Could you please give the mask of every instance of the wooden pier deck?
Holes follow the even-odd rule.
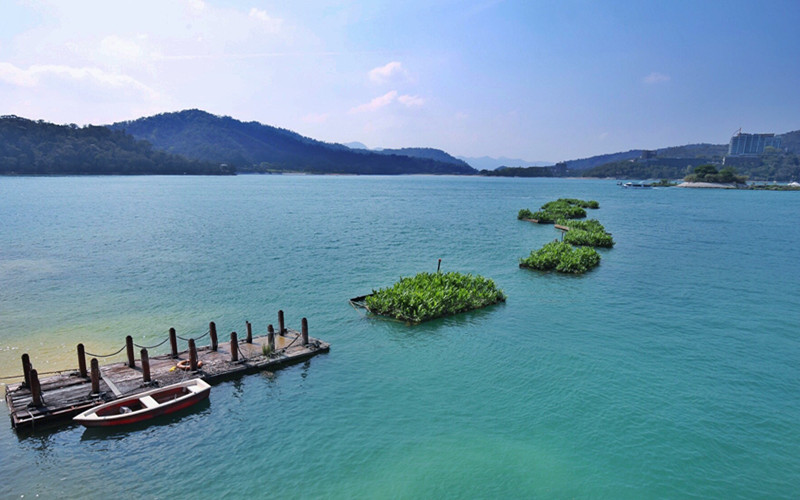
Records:
[[[196,348],[196,360],[202,363],[196,371],[184,370],[175,367],[181,360],[188,364],[191,356],[191,349],[177,353],[177,358],[171,353],[147,358],[150,377],[150,382],[143,381],[146,370],[141,358],[135,359],[132,367],[128,362],[119,362],[99,367],[98,392],[93,392],[91,376],[81,376],[80,370],[61,372],[29,384],[23,382],[6,386],[6,402],[10,415],[12,426],[16,429],[34,428],[40,426],[71,422],[71,417],[96,405],[157,387],[179,382],[188,378],[201,378],[212,385],[223,380],[259,371],[270,371],[306,360],[318,354],[328,352],[331,345],[318,339],[308,337],[306,324],[304,320],[304,333],[289,329],[271,334],[252,337],[252,344],[245,339],[237,340],[236,353],[232,352],[232,342],[219,342],[214,351],[211,345]],[[36,383],[41,387],[40,405],[36,405],[30,386]],[[272,352],[264,353],[270,337],[274,338]],[[129,348],[129,360],[133,358]]]

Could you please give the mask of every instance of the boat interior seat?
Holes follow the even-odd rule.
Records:
[[[140,400],[146,408],[155,408],[159,406],[158,402],[155,399],[148,395],[149,396],[144,396],[140,398]]]

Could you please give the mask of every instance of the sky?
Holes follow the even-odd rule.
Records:
[[[0,0],[0,113],[62,124],[105,124],[191,108],[284,128],[325,142],[361,142],[372,148],[434,147],[462,157],[501,156],[553,162],[634,149],[649,149],[695,143],[725,144],[736,131],[782,133],[800,129],[800,1],[704,0],[629,1],[535,0],[273,1],[241,0]]]

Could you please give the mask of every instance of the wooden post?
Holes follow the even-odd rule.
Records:
[[[32,402],[34,406],[39,407],[44,406],[42,396],[41,390],[41,386],[38,377],[38,373],[36,369],[30,369],[30,387],[32,398]]]
[[[302,340],[303,345],[307,345],[309,343],[308,332],[308,323],[306,318],[302,318],[301,324]]]
[[[252,326],[250,322],[246,320],[246,324],[247,334],[246,341],[248,344],[252,344]]]
[[[273,333],[274,335],[274,328],[272,324],[269,324],[268,327],[268,333]]]
[[[169,328],[169,336],[171,348],[171,355],[173,359],[179,358],[178,357],[177,338],[175,328]]]
[[[143,378],[143,382],[150,382],[151,380],[148,350],[146,348],[142,348],[140,352],[141,358]]]
[[[96,358],[92,358],[90,363],[91,367],[91,378],[92,394],[99,394],[100,391],[99,386],[100,375],[99,364],[98,360]]]
[[[190,371],[196,371],[198,368],[198,359],[197,352],[194,339],[190,338],[188,342],[189,346],[190,366]]]
[[[128,366],[131,368],[135,368],[134,348],[132,336],[128,335],[126,338],[126,342],[128,362]]]
[[[230,339],[231,361],[234,362],[238,361],[238,345],[237,334],[235,331],[231,332]]]
[[[85,349],[83,344],[79,343],[77,346],[77,350],[79,367],[79,373],[81,377],[86,378],[87,376],[87,371],[85,355]]]
[[[23,386],[30,388],[30,374],[32,367],[30,361],[29,355],[25,352],[21,357],[24,379]]]
[[[211,343],[211,350],[216,352],[218,348],[218,343],[216,327],[215,322],[209,322],[209,328]]]
[[[279,334],[283,336],[286,331],[284,321],[284,312],[281,310],[278,311],[279,329]]]
[[[274,352],[275,348],[275,335],[270,324],[270,330],[268,333],[268,343],[270,351],[270,352]]]

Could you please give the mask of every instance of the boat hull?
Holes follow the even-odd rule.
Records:
[[[74,421],[88,427],[104,427],[121,426],[135,424],[180,411],[208,398],[210,391],[210,386],[205,382],[199,379],[184,382],[126,397],[92,408],[74,417]]]

